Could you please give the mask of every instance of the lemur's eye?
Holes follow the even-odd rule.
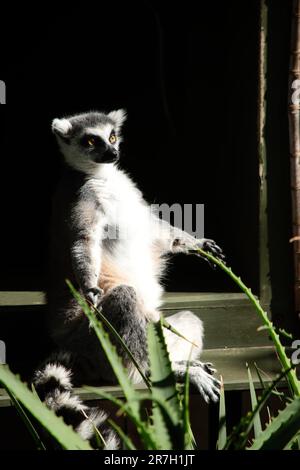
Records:
[[[87,142],[90,147],[94,146],[95,144],[95,139],[93,137],[89,137],[91,138],[88,138]]]
[[[109,142],[112,144],[116,143],[117,139],[117,138],[114,132],[112,132],[109,138]]]
[[[98,136],[94,135],[90,135],[89,134],[85,135],[81,138],[80,143],[83,147],[91,150],[95,149],[99,149],[103,146],[105,145],[103,140]]]

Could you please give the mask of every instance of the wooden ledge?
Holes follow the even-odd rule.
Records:
[[[243,305],[249,303],[249,301],[245,294],[237,293],[190,292],[166,292],[163,297],[163,309],[184,308],[190,307],[205,308],[208,306],[225,307]],[[0,291],[0,307],[42,306],[46,304],[45,295],[43,291]]]
[[[261,375],[267,384],[280,373],[281,368],[274,347],[250,347],[248,348],[230,348],[205,350],[202,355],[202,360],[206,362],[212,362],[217,370],[216,376],[222,375],[226,391],[249,391],[248,375],[246,365],[247,362],[251,368],[255,388],[260,389],[262,388],[254,366],[255,362],[261,371]],[[80,397],[84,401],[95,400],[99,400],[99,396],[83,387],[74,390]],[[122,398],[123,394],[120,386],[104,386],[99,388],[104,391],[111,394],[115,397]],[[10,399],[5,390],[0,389],[0,407],[7,407],[11,405]],[[142,384],[136,387],[137,390],[145,390],[145,386]],[[281,387],[285,387],[287,383],[283,380],[280,384]]]

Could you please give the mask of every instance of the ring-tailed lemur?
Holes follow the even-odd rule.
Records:
[[[211,239],[196,240],[187,233],[162,221],[150,211],[141,193],[132,181],[118,166],[121,127],[125,119],[125,111],[119,110],[108,113],[92,112],[54,120],[51,126],[66,162],[65,173],[54,197],[50,280],[47,294],[50,331],[59,351],[36,372],[33,382],[42,399],[78,431],[84,438],[89,439],[93,433],[92,420],[96,426],[103,426],[105,415],[95,409],[86,408],[72,392],[72,387],[82,384],[115,383],[115,378],[89,322],[70,293],[65,281],[69,279],[82,294],[95,305],[100,305],[104,313],[126,343],[140,365],[147,372],[146,328],[148,321],[159,321],[162,290],[160,280],[165,268],[165,255],[169,253],[187,252],[187,248],[198,246],[222,257],[222,251]],[[201,320],[190,311],[182,311],[168,318],[169,323],[189,339],[198,344],[199,348],[194,348],[190,358],[190,344],[167,330],[165,335],[174,370],[178,377],[184,375],[187,359],[191,358],[190,377],[206,400],[218,398],[219,383],[213,376],[209,366],[200,362],[198,358],[202,348],[203,329]],[[116,344],[132,379],[136,384],[140,379],[133,365]],[[117,447],[114,435],[103,428],[109,442],[107,447]]]

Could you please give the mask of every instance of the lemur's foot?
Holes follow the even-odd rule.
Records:
[[[190,383],[196,388],[207,403],[211,401],[216,402],[219,400],[219,396],[220,392],[221,382],[213,376],[215,369],[213,368],[211,363],[203,363],[197,360],[198,361],[191,361],[189,364],[189,375]],[[179,381],[183,381],[187,365],[187,361],[179,361],[174,364],[174,371],[176,376]]]
[[[103,294],[103,290],[98,287],[92,287],[94,288],[90,288],[85,291],[85,296],[88,301],[95,307],[96,307],[99,305],[101,298]]]

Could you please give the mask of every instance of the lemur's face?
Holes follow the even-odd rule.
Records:
[[[101,164],[115,163],[119,158],[119,145],[121,141],[121,128],[126,116],[124,110],[117,110],[107,114],[103,113],[93,112],[72,116],[68,118],[58,119],[54,119],[52,126],[52,130],[56,135],[61,149],[68,163],[75,168],[88,171],[95,169]]]

